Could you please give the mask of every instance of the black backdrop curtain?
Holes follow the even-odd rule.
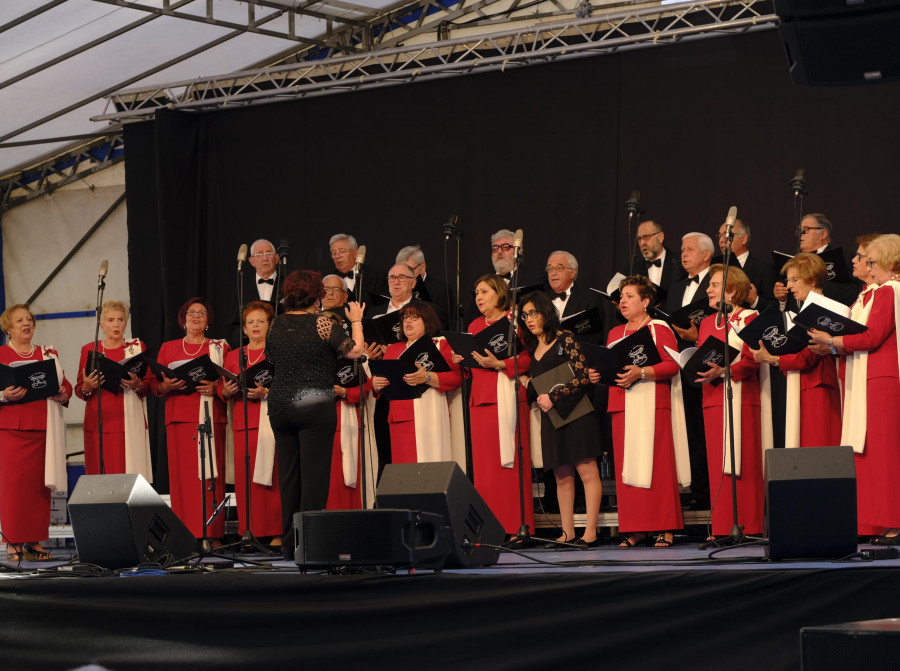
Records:
[[[499,228],[524,229],[527,266],[541,269],[550,252],[564,248],[579,257],[581,283],[602,288],[615,271],[626,265],[634,233],[627,230],[624,203],[633,189],[641,190],[647,218],[656,217],[666,226],[668,248],[678,251],[681,234],[698,229],[714,236],[731,204],[754,229],[750,247],[759,255],[796,249],[791,179],[796,168],[805,168],[810,191],[804,210],[825,212],[836,225],[836,239],[850,254],[855,234],[897,230],[889,214],[892,190],[898,174],[900,85],[802,89],[792,86],[778,32],[769,30],[539,66],[208,113],[162,111],[154,121],[126,126],[130,285],[134,331],[154,346],[180,334],[175,314],[186,298],[197,294],[209,297],[218,316],[210,335],[221,336],[235,308],[234,277],[237,248],[260,237],[289,240],[292,252],[288,268],[331,269],[327,239],[336,232],[350,233],[369,248],[369,263],[387,269],[401,246],[418,242],[426,253],[429,273],[445,276],[442,224],[455,213],[463,236],[462,293],[467,297],[475,277],[490,270],[489,236]],[[448,250],[450,285],[454,285],[455,250]]]

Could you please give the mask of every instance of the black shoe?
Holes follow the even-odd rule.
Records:
[[[575,539],[571,544],[581,549],[589,549],[598,548],[600,545],[600,541],[599,537],[594,540],[589,542],[584,540],[583,538]]]

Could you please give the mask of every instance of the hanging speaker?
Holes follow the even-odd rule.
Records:
[[[900,30],[900,0],[873,0],[848,3],[834,0],[784,0],[776,4],[776,12],[782,20],[778,28],[786,49],[791,77],[795,84],[816,86],[873,83],[900,79],[900,41],[896,38]]]
[[[766,503],[766,531],[768,538],[766,556],[772,560],[804,558],[841,558],[857,553],[857,519],[855,466],[852,448],[848,446],[831,446],[767,450],[765,491]]]
[[[193,535],[145,479],[139,474],[111,474],[107,475],[84,475],[78,481],[68,503],[69,515],[80,561],[112,569],[131,567],[144,563],[164,564],[191,556],[195,551],[197,541]]]
[[[490,565],[496,563],[506,535],[502,525],[455,462],[437,462],[433,463],[395,464],[386,465],[376,492],[376,508],[408,508],[442,515],[450,532],[450,546],[446,566],[473,566]],[[475,547],[479,542],[499,547]]]

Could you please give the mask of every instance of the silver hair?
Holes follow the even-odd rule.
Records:
[[[341,276],[334,274],[328,274],[322,278],[323,284],[325,280],[331,278],[335,278],[339,280],[344,293],[348,293],[347,287],[345,285]]]
[[[569,268],[576,271],[578,270],[578,264],[577,260],[574,255],[566,251],[561,250],[557,250],[548,255],[548,265],[549,263],[549,258],[555,255],[565,255],[567,258]]]
[[[346,240],[351,250],[352,249],[358,249],[358,245],[356,240],[353,236],[341,233],[331,236],[329,242],[329,246],[337,242],[341,241]]]
[[[698,232],[691,232],[682,236],[682,241],[690,237],[694,237],[698,238],[700,251],[707,251],[713,254],[714,250],[713,240],[706,234]]]
[[[515,233],[506,229],[501,229],[492,235],[491,239],[491,243],[494,244],[498,239],[507,238],[515,238]]]
[[[425,256],[421,249],[420,245],[410,245],[402,248],[397,254],[395,261],[397,264],[406,262],[408,259],[412,258],[417,265],[425,262]]]
[[[254,253],[254,248],[263,243],[267,244],[271,247],[274,252],[276,249],[272,242],[266,239],[258,239],[254,241],[250,247],[250,255],[252,256]]]

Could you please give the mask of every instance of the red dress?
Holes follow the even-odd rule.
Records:
[[[45,484],[46,435],[47,421],[47,401],[39,400],[26,403],[0,403],[0,524],[7,543],[19,543],[40,541],[47,538],[50,520],[51,491]],[[21,357],[11,346],[0,346],[0,363],[8,365],[17,361],[29,360],[40,361],[43,357],[43,348],[36,346],[31,357]],[[68,396],[72,395],[72,386],[65,377],[62,383]]]
[[[841,434],[841,399],[836,362],[832,356],[820,357],[806,348],[798,354],[779,355],[779,367],[784,371],[800,371],[800,447],[828,446],[840,444]]]
[[[355,510],[362,509],[361,489],[362,467],[359,451],[357,448],[357,481],[355,486],[347,486],[343,471],[342,426],[343,413],[357,413],[360,394],[358,386],[346,388],[346,397],[342,399],[336,399],[337,421],[337,429],[335,434],[331,464],[329,493],[326,508],[328,510]],[[356,441],[358,449],[359,437],[359,430],[350,439]],[[370,454],[375,450],[369,450]]]
[[[215,502],[222,503],[225,491],[225,450],[227,423],[224,403],[216,396],[205,397],[194,391],[188,394],[175,392],[166,395],[165,412],[167,450],[169,469],[171,508],[196,538],[202,538],[204,526],[201,486],[206,495],[206,519],[214,512],[212,492],[208,491],[208,484],[202,484],[200,480],[198,427],[200,415],[201,399],[209,401],[211,418],[213,425],[215,453],[218,473],[215,490]],[[185,345],[182,338],[162,343],[157,359],[163,366],[188,359],[193,359],[209,353],[211,341],[206,340],[203,345]],[[224,536],[225,515],[221,513],[208,529],[208,538],[220,538]],[[151,390],[158,395],[159,382],[155,377],[151,382]],[[210,475],[209,457],[208,451],[205,470],[208,479]],[[227,344],[222,342],[223,356],[229,349]]]
[[[764,518],[764,489],[760,415],[760,387],[757,373],[759,367],[748,347],[744,343],[739,361],[731,364],[732,381],[741,386],[741,407],[732,409],[735,413],[741,412],[741,444],[740,457],[741,475],[736,478],[739,522],[747,534],[759,534],[763,532]],[[724,433],[724,384],[703,384],[703,410],[707,452],[707,462],[712,508],[711,513],[712,535],[728,535],[733,526],[732,476],[724,474],[724,451],[727,447],[727,438]],[[711,337],[724,341],[724,330],[716,328],[717,314],[705,318],[700,325],[698,347]],[[732,323],[746,311],[742,310],[730,316]],[[755,318],[755,314],[745,319],[747,324]]]
[[[874,302],[867,323],[868,329],[865,333],[843,336],[843,348],[849,353],[860,351],[868,351],[867,374],[866,440],[863,453],[855,453],[858,517],[861,529],[872,527],[881,529],[900,528],[900,489],[896,483],[896,476],[900,471],[900,390],[893,287],[883,286],[870,294]]]
[[[469,402],[474,486],[507,532],[513,534],[517,533],[521,525],[520,504],[520,481],[523,488],[525,499],[525,524],[534,529],[533,498],[531,480],[531,464],[528,435],[529,409],[525,396],[525,388],[520,388],[519,402],[520,430],[521,434],[519,442],[512,436],[514,446],[523,445],[523,468],[520,472],[518,454],[514,459],[512,468],[502,467],[500,453],[500,430],[497,391],[497,375],[503,374],[510,380],[514,379],[513,358],[504,360],[505,370],[501,372],[478,367],[471,369],[472,382]],[[531,359],[521,342],[518,357],[518,374],[527,372]],[[490,325],[482,315],[469,325],[469,333],[478,333]]]
[[[416,437],[416,422],[441,423],[442,417],[416,416],[416,404],[412,399],[390,400],[388,420],[391,438],[392,463],[415,463],[419,462]],[[459,388],[462,382],[462,375],[458,366],[452,362],[452,350],[445,339],[434,341],[443,358],[451,368],[450,372],[435,373],[439,383],[439,387],[431,391],[441,393]],[[383,359],[398,359],[407,348],[407,342],[398,342],[388,346]],[[448,455],[442,461],[452,461],[448,431],[446,444]],[[449,405],[445,402],[442,409],[446,411],[445,422],[449,430]]]
[[[86,400],[83,424],[85,470],[86,474],[100,474],[100,464],[97,404],[99,394],[104,395],[101,401],[103,428],[103,472],[107,474],[126,473],[124,402],[124,393],[113,394],[98,387]],[[82,347],[75,391],[76,396],[84,400],[83,384],[88,357],[94,348],[94,343],[90,342]],[[125,346],[112,349],[104,349],[101,342],[100,351],[111,360],[117,362],[126,357]],[[153,373],[148,367],[142,382],[141,390],[137,394],[142,397],[149,393]],[[146,345],[138,340],[133,340],[140,345],[140,351],[146,351]]]
[[[239,525],[241,532],[248,529],[257,537],[280,536],[282,532],[281,501],[278,483],[277,459],[271,476],[272,484],[268,486],[253,481],[257,452],[258,431],[261,405],[259,400],[250,400],[247,406],[247,424],[244,423],[244,401],[239,393],[233,398],[232,417],[232,424],[234,447],[234,473]],[[246,495],[245,441],[249,449],[250,479],[250,522],[249,526],[246,517]],[[225,356],[224,368],[236,374],[240,373],[239,350],[232,350]],[[264,350],[247,351],[247,367],[254,365],[265,358]]]
[[[618,504],[618,519],[620,529],[624,532],[643,532],[662,531],[682,528],[683,524],[676,470],[674,443],[672,432],[670,378],[679,373],[678,365],[663,348],[677,349],[675,336],[669,328],[656,325],[653,329],[656,343],[662,362],[652,367],[656,378],[655,390],[656,394],[652,483],[649,489],[628,485],[623,482],[621,467],[625,460],[625,422],[642,422],[641,417],[626,417],[625,406],[626,390],[616,385],[609,388],[608,408],[612,421]],[[618,325],[609,332],[608,343],[612,343],[626,336],[626,325]]]

